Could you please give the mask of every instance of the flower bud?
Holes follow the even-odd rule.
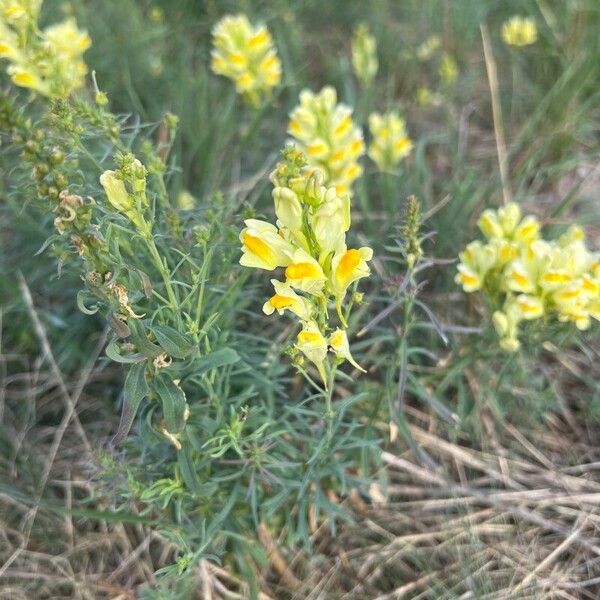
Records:
[[[100,177],[100,182],[103,187],[110,204],[119,212],[126,213],[134,207],[134,201],[129,195],[122,180],[117,177],[115,171],[107,170]]]

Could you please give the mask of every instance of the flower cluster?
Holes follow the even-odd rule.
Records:
[[[294,137],[301,151],[306,155],[309,165],[323,171],[326,185],[335,187],[338,194],[351,194],[352,183],[362,174],[362,168],[356,160],[365,152],[362,130],[353,123],[352,116],[352,109],[344,104],[337,104],[337,95],[334,87],[326,86],[317,94],[305,89],[300,93],[300,104],[291,113],[287,132]]]
[[[466,292],[482,291],[492,302],[501,303],[501,309],[494,313],[493,322],[500,339],[500,344],[505,350],[514,351],[519,348],[518,329],[521,322],[555,315],[561,322],[572,322],[580,329],[588,329],[592,318],[600,320],[600,258],[586,247],[584,233],[578,226],[571,226],[565,234],[554,240],[542,240],[539,234],[540,224],[532,215],[522,219],[519,206],[512,203],[496,211],[488,210],[481,215],[478,225],[487,239],[486,243],[472,241],[461,254],[456,280]]]
[[[377,43],[375,38],[371,33],[367,25],[362,23],[355,29],[351,48],[353,69],[356,76],[361,83],[366,86],[370,84],[377,74],[379,64],[377,56]]]
[[[445,95],[445,91],[454,84],[459,74],[459,70],[458,65],[454,57],[442,48],[442,41],[438,35],[431,35],[416,48],[414,55],[417,60],[423,64],[422,72],[424,76],[430,68],[437,70],[437,82],[433,89],[427,85],[421,85],[417,90],[415,96],[416,103],[422,106],[440,105],[443,101]]]
[[[382,115],[378,113],[374,113],[369,116],[369,125],[372,141],[369,147],[368,155],[377,165],[380,170],[386,172],[392,172],[401,160],[410,154],[413,144],[407,133],[405,121],[394,111]]]
[[[9,60],[9,65],[7,71],[15,85],[32,89],[45,96],[53,98],[65,98],[75,90],[83,86],[88,67],[82,59],[83,53],[90,47],[91,41],[87,32],[78,29],[74,19],[69,19],[52,25],[40,31],[37,24],[41,0],[0,0],[0,57]]]
[[[537,29],[535,21],[531,18],[514,16],[502,25],[501,32],[503,41],[508,45],[520,47],[533,44],[537,41]]]
[[[275,293],[262,307],[266,314],[290,312],[299,317],[302,327],[294,346],[314,363],[326,383],[328,347],[341,360],[346,360],[358,368],[350,353],[346,331],[348,314],[351,307],[344,304],[348,288],[359,279],[371,275],[367,262],[373,257],[371,248],[347,248],[346,233],[350,227],[350,200],[348,195],[340,195],[334,186],[326,187],[321,170],[306,167],[306,158],[291,145],[284,150],[284,159],[271,175],[277,225],[255,219],[248,219],[240,235],[243,253],[240,265],[272,271],[283,267],[285,280],[271,279]],[[330,324],[328,308],[331,303],[335,305],[341,326],[334,329]]]
[[[241,14],[236,16],[227,15],[218,22],[213,29],[213,45],[211,67],[216,74],[222,75],[234,81],[238,93],[244,96],[251,105],[258,106],[262,100],[270,95],[272,89],[280,83],[282,71],[281,64],[273,44],[271,35],[265,26],[253,27],[245,15]]]

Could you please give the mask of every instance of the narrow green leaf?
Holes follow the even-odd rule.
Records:
[[[210,353],[200,358],[195,365],[196,369],[195,374],[203,373],[215,368],[221,367],[233,364],[241,360],[238,354],[234,349],[226,347]]]
[[[194,347],[189,338],[171,327],[163,325],[153,325],[149,327],[156,336],[157,341],[169,356],[182,359],[185,358],[190,354]]]
[[[124,387],[124,399],[120,421],[117,433],[112,440],[112,444],[116,445],[120,444],[130,431],[132,425],[141,402],[150,392],[148,385],[145,378],[146,366],[146,362],[140,362],[131,366],[127,375]]]
[[[184,417],[186,405],[186,400],[184,392],[175,384],[169,375],[162,373],[157,376],[154,383],[155,389],[161,400],[167,429],[170,433],[177,433],[182,431],[185,426],[185,419]]]
[[[86,290],[80,290],[77,294],[77,305],[80,311],[87,315],[92,315],[97,313],[99,309],[98,304],[95,304],[88,308],[85,304],[85,300],[89,297],[89,295]]]
[[[121,354],[117,344],[115,340],[112,340],[107,346],[105,353],[110,359],[116,362],[125,364],[138,363],[146,360],[147,357],[143,354],[139,353],[127,355],[125,356]]]
[[[163,349],[159,346],[150,342],[146,334],[145,328],[142,322],[138,320],[130,319],[131,338],[137,349],[149,358],[155,358],[163,353]]]

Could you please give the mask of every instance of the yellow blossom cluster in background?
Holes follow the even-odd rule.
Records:
[[[577,226],[571,226],[565,234],[554,240],[545,240],[540,237],[540,223],[532,216],[521,217],[520,206],[511,203],[496,211],[487,209],[477,222],[487,241],[472,241],[461,254],[456,280],[466,292],[482,291],[491,301],[502,307],[493,314],[493,322],[500,339],[500,344],[505,350],[514,351],[520,347],[519,326],[520,322],[556,316],[560,322],[572,322],[581,330],[589,328],[592,319],[600,320],[600,257],[586,248],[584,232]]]
[[[362,173],[362,168],[357,159],[366,152],[361,128],[355,125],[352,119],[352,109],[344,104],[337,104],[337,92],[332,86],[326,86],[317,95],[309,90],[303,90],[300,95],[300,104],[291,113],[287,132],[294,137],[300,150],[306,155],[309,166],[320,168],[325,178],[325,185],[335,187],[338,194],[350,194],[353,183]]]
[[[396,112],[392,111],[383,115],[374,112],[369,117],[369,127],[372,138],[367,155],[376,163],[380,171],[387,172],[392,172],[402,159],[409,155],[414,145],[407,133],[405,122]]]
[[[270,96],[272,89],[280,84],[282,72],[281,63],[274,47],[271,35],[265,26],[254,27],[244,14],[224,16],[213,28],[213,45],[211,67],[216,74],[222,75],[234,81],[238,93],[244,96],[251,105],[258,106],[264,98]]]
[[[535,22],[532,18],[526,17],[514,16],[502,25],[501,34],[503,41],[508,45],[520,47],[533,44],[537,41],[537,27]]]
[[[362,84],[366,86],[370,84],[376,76],[379,65],[377,55],[377,43],[375,38],[371,33],[367,25],[362,22],[354,31],[351,48],[352,62],[353,70],[357,78]]]
[[[74,19],[69,19],[49,26],[43,30],[38,29],[38,19],[41,0],[0,0],[0,59],[6,59],[9,63],[7,71],[15,85],[31,89],[45,96],[55,98],[64,98],[83,85],[88,68],[82,58],[83,54],[92,45],[88,33],[78,29]]]
[[[356,367],[360,368],[351,356],[346,332],[347,320],[351,306],[345,304],[348,288],[356,281],[371,274],[367,263],[372,257],[371,247],[347,248],[346,233],[351,226],[349,195],[340,195],[334,186],[326,186],[322,171],[306,166],[306,158],[291,145],[284,150],[284,159],[271,175],[277,224],[248,218],[240,235],[243,253],[239,263],[244,266],[273,271],[282,267],[284,280],[271,279],[275,292],[264,305],[263,310],[266,314],[292,312],[299,320],[302,328],[297,337],[295,348],[314,364],[325,383],[329,372],[327,359],[328,347],[338,359],[348,361]],[[339,319],[338,327],[330,324],[329,305],[334,305]]]
[[[422,85],[416,90],[415,99],[418,105],[424,107],[428,106],[439,105],[443,102],[445,94],[445,88],[451,87],[455,82],[459,73],[458,65],[454,57],[442,47],[442,41],[438,35],[432,35],[423,41],[415,50],[415,58],[422,63],[427,63],[437,68],[437,74],[439,77],[439,82],[436,87],[440,89],[433,89],[427,85]]]

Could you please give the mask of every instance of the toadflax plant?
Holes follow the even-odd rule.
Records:
[[[331,396],[337,365],[345,361],[362,371],[351,355],[346,329],[355,296],[347,300],[349,287],[360,279],[371,275],[367,263],[373,256],[372,248],[347,248],[346,235],[351,223],[349,195],[337,193],[336,187],[325,187],[323,173],[317,168],[307,168],[304,155],[289,145],[283,152],[283,160],[271,175],[277,225],[255,219],[248,219],[240,235],[243,254],[239,263],[245,266],[272,271],[283,267],[284,280],[272,279],[274,293],[262,307],[266,314],[290,312],[297,318],[301,326],[293,348],[314,364],[325,387],[328,419],[331,412]],[[338,323],[334,323],[330,317],[330,307],[335,307]],[[302,362],[297,359],[296,364],[301,368]],[[331,359],[327,349],[333,352]]]
[[[348,108],[335,107],[335,96],[328,95],[322,108],[329,116],[323,132],[331,131],[332,154],[326,179],[318,166],[308,167],[301,153],[289,147],[272,176],[277,225],[249,218],[242,233],[243,265],[280,272],[273,280],[274,291],[264,304],[264,313],[292,313],[300,325],[292,352],[297,366],[318,389],[291,387],[285,365],[274,359],[276,348],[258,332],[248,336],[257,319],[245,320],[244,310],[256,300],[244,285],[248,274],[236,264],[239,201],[217,193],[192,205],[173,202],[170,187],[171,150],[177,131],[177,117],[168,114],[158,124],[138,126],[134,120],[111,114],[105,93],[83,87],[86,67],[76,67],[82,78],[64,87],[64,69],[50,70],[37,36],[21,36],[18,49],[32,73],[41,74],[44,87],[29,86],[26,92],[13,87],[0,101],[0,130],[3,158],[11,164],[7,198],[16,211],[31,211],[49,235],[44,248],[56,253],[60,269],[75,271],[84,283],[76,299],[81,312],[103,318],[109,334],[105,355],[124,369],[123,393],[102,399],[112,408],[122,407],[119,427],[97,456],[98,504],[117,509],[114,518],[149,520],[179,549],[174,565],[161,570],[161,575],[193,573],[202,558],[228,557],[249,580],[266,558],[259,546],[257,529],[285,531],[287,543],[310,542],[312,524],[327,520],[332,528],[343,512],[338,496],[367,483],[378,440],[365,440],[358,434],[364,394],[345,393],[332,409],[336,374],[340,379],[342,363],[360,369],[349,349],[347,328],[353,306],[361,300],[354,284],[369,274],[370,247],[348,248],[345,238],[351,224],[348,187],[360,171],[355,159],[363,152],[362,134],[353,126]],[[70,21],[61,40],[74,46],[57,59],[79,61],[90,40]],[[262,28],[250,31],[246,46],[273,59],[270,37]],[[38,1],[12,1],[10,5],[23,20],[37,17]],[[310,373],[314,366],[321,383],[316,383]],[[18,59],[11,53],[8,68]]]

